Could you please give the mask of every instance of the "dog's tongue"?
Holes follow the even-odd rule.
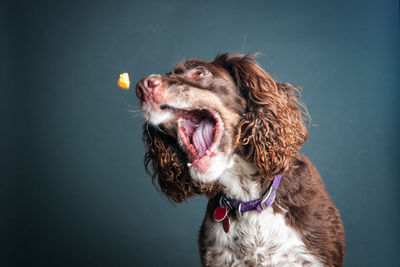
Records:
[[[196,129],[193,134],[193,143],[195,147],[200,158],[204,156],[207,150],[211,145],[214,137],[214,133],[213,129],[214,127],[214,123],[209,119],[205,119],[201,121]]]

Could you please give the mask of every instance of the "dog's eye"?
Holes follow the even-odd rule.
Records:
[[[209,72],[207,70],[203,69],[197,69],[193,71],[191,75],[191,78],[198,79],[199,79],[203,78],[209,74]]]

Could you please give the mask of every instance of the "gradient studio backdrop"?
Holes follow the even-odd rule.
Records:
[[[205,209],[205,197],[197,197],[175,207],[154,189],[143,167],[144,148],[141,138],[143,120],[138,112],[138,102],[133,91],[123,91],[115,86],[119,73],[130,72],[134,87],[139,79],[149,74],[168,72],[173,64],[185,57],[195,57],[210,60],[219,52],[261,52],[259,63],[279,81],[286,81],[303,86],[303,101],[307,104],[316,127],[310,128],[310,140],[302,150],[317,166],[329,192],[341,213],[347,236],[347,251],[346,266],[398,266],[399,241],[399,106],[399,1],[317,1],[170,1],[12,1],[2,4],[2,78],[1,112],[2,116],[2,165],[1,224],[5,233],[1,238],[0,266],[199,266],[197,234]]]

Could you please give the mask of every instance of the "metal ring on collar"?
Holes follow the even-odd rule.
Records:
[[[242,203],[239,203],[237,210],[237,215],[238,217],[242,217],[243,214],[242,213],[241,209]]]
[[[222,199],[223,201],[223,196],[221,196],[219,200],[219,206],[223,207],[221,206],[223,206]]]

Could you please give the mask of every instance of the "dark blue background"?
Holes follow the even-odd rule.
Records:
[[[143,166],[144,147],[141,140],[142,122],[134,92],[121,90],[115,86],[119,73],[129,72],[135,83],[146,74],[168,72],[172,65],[183,58],[194,57],[210,60],[219,52],[261,52],[258,61],[274,78],[303,86],[303,101],[307,104],[315,125],[310,128],[310,140],[302,150],[317,166],[329,192],[341,213],[347,236],[346,266],[398,266],[400,216],[399,211],[399,10],[398,1],[126,1],[10,1],[2,4],[1,53],[1,131],[2,149],[1,209],[2,245],[0,266],[199,266],[197,235],[207,201],[201,196],[175,207],[154,190]]]

